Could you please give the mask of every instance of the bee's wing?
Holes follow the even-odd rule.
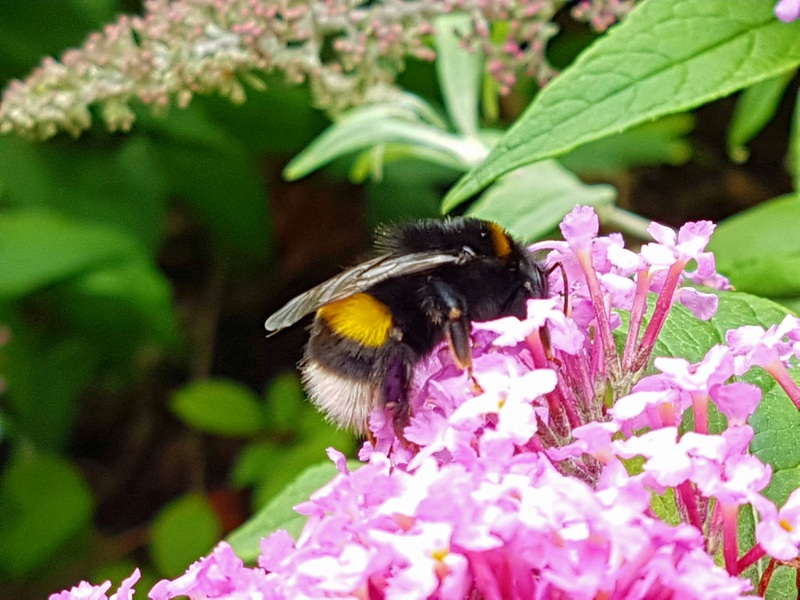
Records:
[[[393,277],[418,273],[443,265],[461,263],[467,258],[463,255],[453,255],[429,252],[420,252],[400,255],[383,255],[357,265],[318,285],[294,298],[267,319],[264,327],[269,331],[276,331],[294,324],[307,314],[315,311],[325,304],[362,292],[374,285]]]

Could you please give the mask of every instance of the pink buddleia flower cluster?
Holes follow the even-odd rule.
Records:
[[[800,355],[800,320],[792,316],[770,328],[746,326],[728,331],[725,344],[714,345],[698,363],[652,354],[671,307],[680,302],[700,319],[713,317],[719,297],[682,285],[688,281],[728,287],[705,248],[714,227],[708,222],[689,223],[676,232],[655,224],[649,229],[655,241],[635,253],[625,248],[621,236],[599,236],[597,217],[591,208],[577,207],[562,222],[564,241],[539,244],[566,273],[552,272],[551,287],[569,298],[566,314],[562,297],[529,301],[527,320],[505,319],[473,325],[473,374],[461,372],[444,346],[416,369],[409,424],[398,438],[389,409],[375,409],[370,420],[371,438],[360,451],[365,465],[351,473],[342,454],[328,451],[340,474],[295,509],[309,518],[297,541],[281,530],[262,540],[258,566],[246,568],[225,543],[177,579],[160,581],[149,593],[152,600],[166,600],[184,595],[194,598],[468,598],[479,599],[576,598],[740,598],[755,591],[743,572],[762,558],[791,565],[800,550],[800,490],[795,490],[780,508],[764,494],[773,470],[748,450],[754,434],[748,420],[761,400],[761,388],[737,378],[756,366],[769,372],[797,405],[798,390],[787,371]],[[738,515],[744,506],[757,516],[753,545],[739,548]],[[713,434],[709,416],[713,407],[726,419],[727,427]],[[657,512],[654,497],[673,510]],[[763,592],[769,580],[767,569],[757,591]]]
[[[130,105],[137,100],[158,110],[174,103],[185,107],[195,94],[217,93],[239,103],[245,100],[244,81],[262,88],[258,73],[281,73],[290,84],[309,83],[316,105],[334,113],[361,104],[394,100],[400,92],[394,82],[409,58],[433,60],[436,54],[429,43],[434,17],[455,11],[471,15],[472,30],[464,35],[464,46],[479,46],[486,55],[486,71],[498,81],[500,93],[507,93],[521,74],[544,83],[555,74],[545,55],[546,44],[559,31],[552,18],[567,0],[463,0],[356,2],[337,0],[314,2],[263,0],[146,0],[143,16],[124,16],[89,37],[81,48],[66,51],[59,61],[48,57],[23,81],[13,81],[4,92],[0,104],[0,131],[44,140],[63,130],[76,136],[90,126],[92,106],[99,106],[106,127],[112,131],[129,130],[135,117]],[[631,11],[635,0],[595,0],[582,2],[572,15],[602,30]]]

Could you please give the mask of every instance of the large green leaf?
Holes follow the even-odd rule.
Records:
[[[265,426],[265,416],[258,398],[252,391],[243,385],[233,381],[215,379],[194,382],[178,390],[171,399],[170,407],[177,416],[193,427],[202,431],[219,435],[232,436],[248,436],[260,432]]]
[[[645,0],[618,26],[612,29],[579,57],[570,68],[544,89],[483,163],[462,178],[445,199],[443,208],[447,212],[502,175],[520,166],[561,155],[581,145],[667,114],[685,111],[782,73],[800,64],[800,23],[787,24],[777,20],[773,14],[774,0],[703,0]]]
[[[13,299],[26,296],[46,286],[51,286],[83,275],[91,271],[117,266],[133,261],[147,261],[140,247],[125,235],[110,228],[67,218],[51,212],[35,210],[17,210],[0,213],[0,299]]]
[[[62,450],[68,439],[72,424],[78,412],[77,403],[78,394],[93,377],[101,360],[88,341],[76,335],[58,336],[45,334],[30,327],[10,311],[5,311],[0,318],[13,332],[11,341],[0,349],[0,370],[8,389],[3,399],[7,409],[8,422],[13,425],[13,430],[16,438],[25,439],[38,449],[53,451]]]
[[[2,528],[0,539],[0,575],[17,577],[35,572],[72,536],[89,523],[92,507],[91,491],[73,466],[63,459],[48,454],[18,451],[0,479],[0,521]]]
[[[199,494],[191,493],[172,502],[163,509],[153,522],[150,547],[153,560],[162,574],[169,577],[177,577],[198,557],[208,552],[220,537],[222,528],[218,518],[207,498]]]
[[[694,128],[694,119],[691,115],[683,113],[669,116],[631,128],[619,134],[611,135],[583,145],[559,158],[560,163],[575,173],[592,175],[617,172],[640,166],[661,164],[678,165],[687,161],[692,153],[691,143],[684,137]]]
[[[107,225],[125,233],[136,240],[153,255],[157,253],[163,230],[167,194],[164,175],[155,154],[156,147],[144,136],[134,135],[126,138],[94,138],[87,136],[78,141],[59,138],[43,143],[34,143],[10,137],[0,138],[0,188],[4,202],[11,207],[49,209],[90,222]]]
[[[734,286],[739,290],[765,296],[790,298],[800,296],[800,237],[797,233],[800,229],[800,198],[796,194],[773,199],[736,215],[719,224],[708,248],[715,253],[718,270],[729,278]]]
[[[792,69],[775,77],[760,82],[744,90],[737,101],[728,134],[728,153],[734,160],[743,161],[749,156],[745,145],[762,130],[772,118],[780,103],[786,89],[796,73],[796,69]]]

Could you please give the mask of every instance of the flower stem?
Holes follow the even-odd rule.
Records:
[[[652,277],[646,269],[641,269],[637,274],[636,293],[630,315],[630,322],[623,355],[623,372],[630,372],[635,355],[635,351],[643,319],[647,306],[647,295]]]
[[[662,328],[673,302],[674,294],[687,261],[679,260],[670,267],[663,285],[658,297],[652,318],[648,324],[638,348],[637,356],[632,369],[636,371],[645,366],[655,345],[656,339]]]
[[[764,597],[772,577],[774,571],[777,565],[777,561],[775,559],[771,559],[768,564],[759,582],[758,591],[758,597]]]
[[[618,379],[620,371],[619,358],[616,351],[605,301],[596,272],[593,265],[591,251],[582,250],[576,252],[576,257],[584,273],[592,302],[596,319],[597,331],[603,350],[608,375],[614,380]]]
[[[685,481],[678,485],[676,489],[678,493],[678,496],[686,511],[690,524],[702,532],[703,530],[703,526],[702,519],[699,512],[695,496],[690,481]]]
[[[784,364],[780,360],[776,360],[765,366],[768,373],[778,382],[797,408],[800,410],[800,389],[791,377]]]
[[[694,423],[695,431],[700,434],[708,434],[709,430],[708,396],[706,393],[698,392],[694,392],[691,394],[694,417]]]
[[[766,555],[765,550],[758,544],[756,544],[742,557],[737,561],[736,565],[737,573],[741,573],[764,556]]]
[[[722,503],[723,527],[723,553],[726,569],[730,575],[737,575],[738,551],[738,505],[734,503]]]

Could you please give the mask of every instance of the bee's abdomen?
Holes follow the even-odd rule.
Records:
[[[358,434],[366,433],[369,414],[382,401],[379,395],[379,388],[371,380],[354,378],[332,369],[307,356],[301,365],[302,382],[312,402],[325,414],[327,419],[341,428],[351,430]]]

